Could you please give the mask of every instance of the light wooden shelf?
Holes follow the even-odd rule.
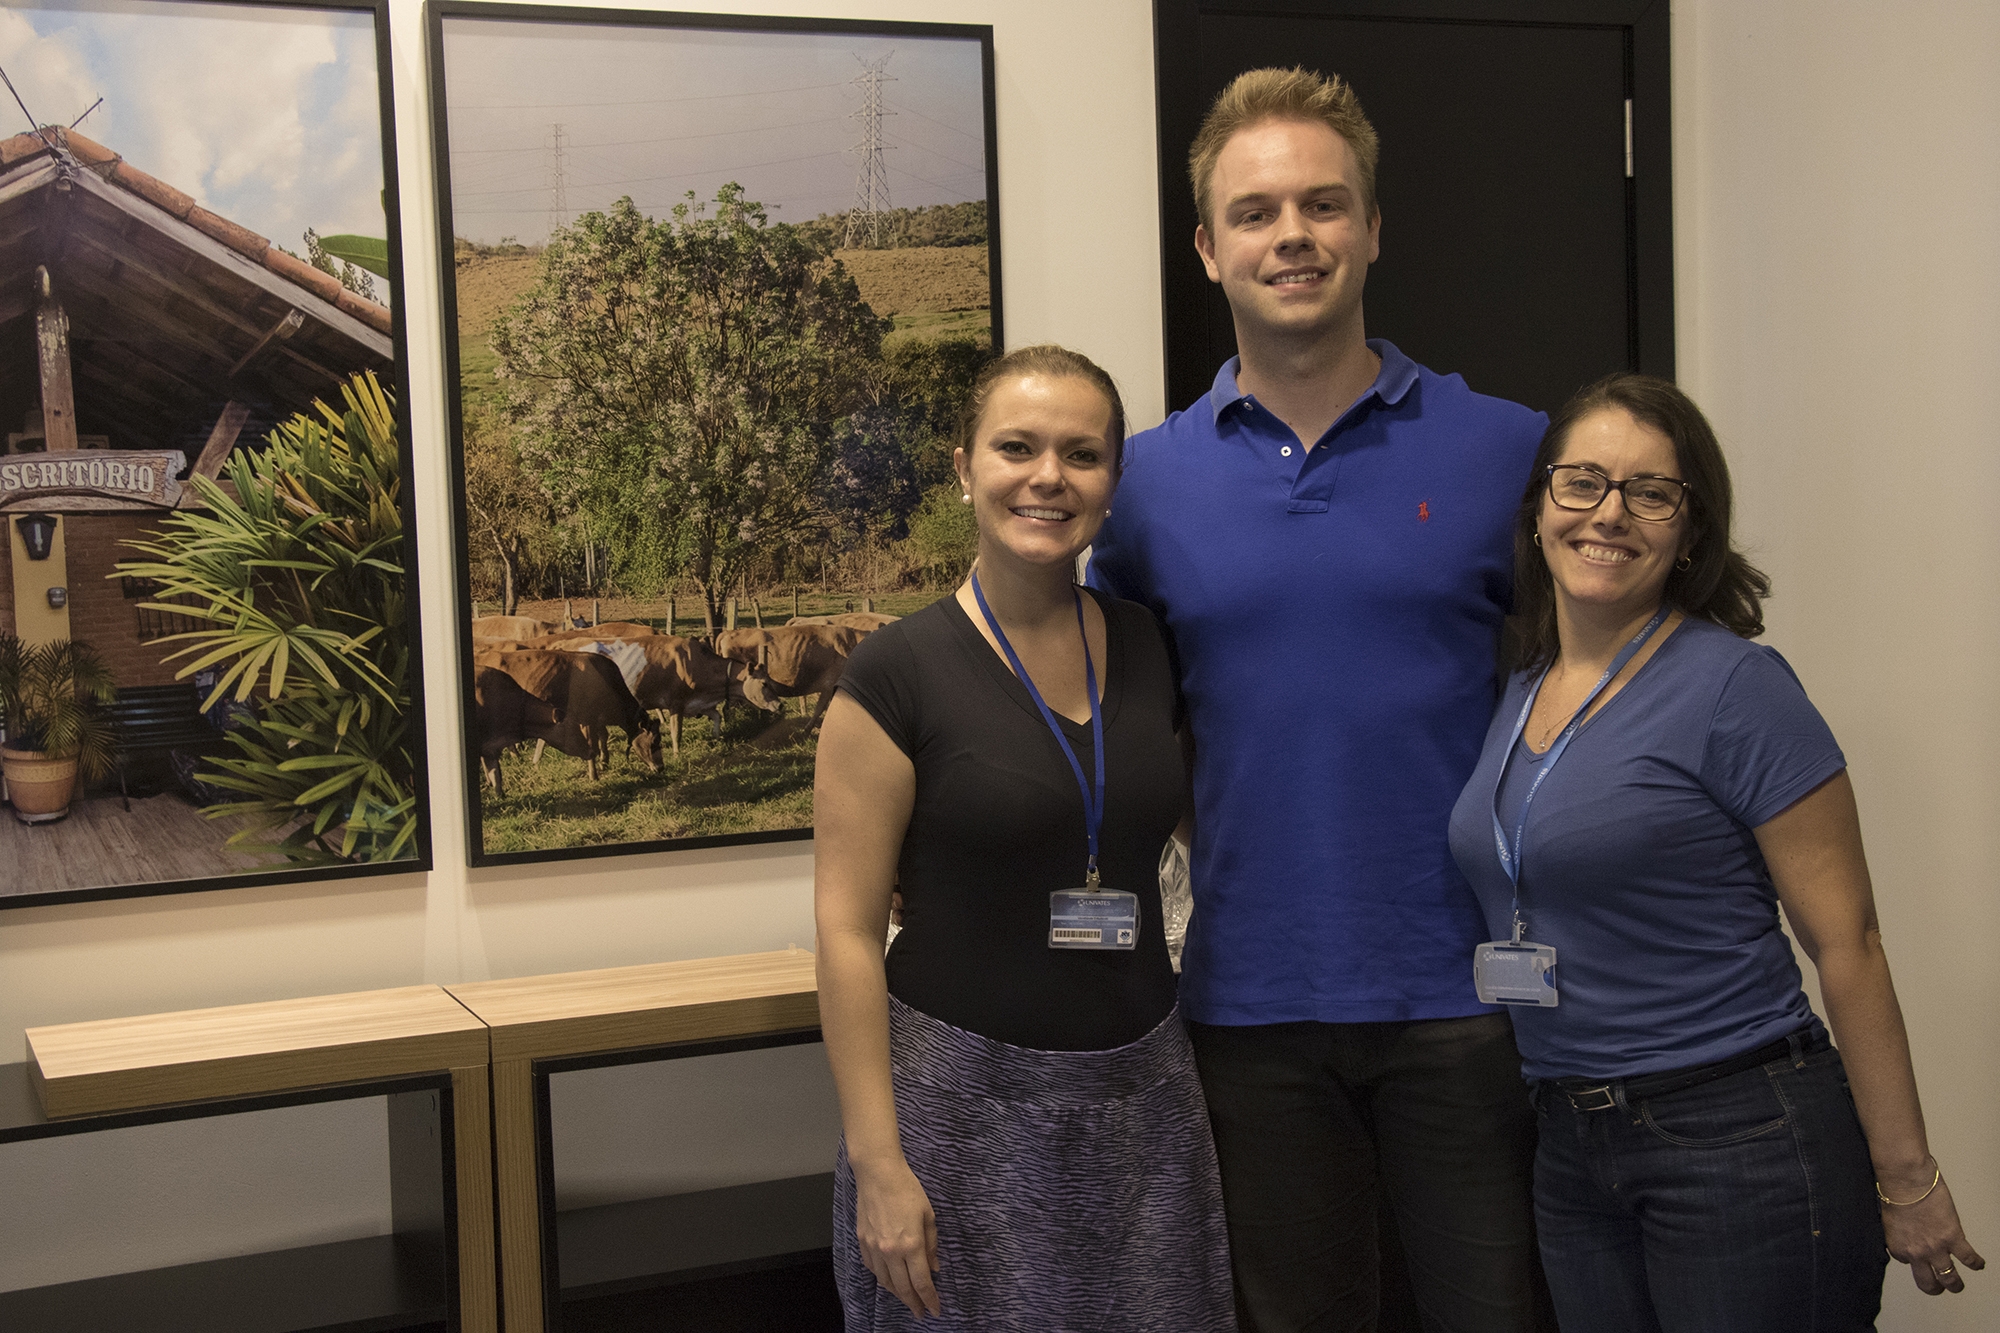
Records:
[[[491,1057],[494,1062],[551,1058],[624,1048],[726,1038],[815,1026],[819,1022],[813,954],[803,949],[781,951],[446,986],[447,991],[491,1029]]]
[[[47,1124],[24,1123],[12,1132],[16,1138],[47,1133],[60,1127],[82,1129],[96,1116],[108,1125],[137,1113],[173,1108],[175,1118],[201,1114],[225,1115],[261,1098],[297,1093],[319,1100],[370,1096],[396,1080],[431,1075],[450,1088],[453,1199],[436,1198],[424,1211],[448,1209],[461,1242],[457,1247],[460,1327],[467,1333],[493,1333],[498,1315],[493,1229],[489,1040],[485,1024],[438,986],[427,985],[40,1027],[26,1032],[29,1077]],[[210,1286],[235,1271],[226,1267],[201,1270]],[[444,1165],[435,1163],[428,1174],[440,1180]],[[392,1097],[392,1166],[396,1116]]]
[[[539,1139],[538,1081],[545,1099],[548,1073],[536,1064],[657,1049],[664,1059],[678,1046],[809,1032],[819,1025],[814,956],[795,948],[773,952],[455,985],[447,990],[490,1028],[496,1199],[499,1224],[501,1304],[509,1330],[541,1330],[548,1326],[548,1268],[557,1256],[543,1254],[544,1223],[554,1226],[553,1201],[542,1181],[552,1147]]]
[[[489,1060],[485,1025],[439,987],[428,985],[32,1028],[26,1034],[29,1061],[42,1106],[52,1118],[249,1095],[297,1087],[385,1078],[436,1070],[482,1066]]]

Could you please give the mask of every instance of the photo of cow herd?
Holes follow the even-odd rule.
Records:
[[[817,727],[850,656],[869,633],[950,593],[969,569],[975,537],[950,461],[961,406],[999,338],[987,40],[963,30],[675,15],[584,18],[454,2],[433,9],[433,98],[440,134],[459,498],[464,709],[474,864],[810,834]]]
[[[564,819],[561,806],[602,805],[591,794],[651,810],[618,809],[616,826],[635,831],[648,813],[657,822],[649,831],[664,837],[691,836],[682,830],[764,832],[800,815],[791,784],[810,781],[811,738],[852,651],[869,632],[898,618],[884,613],[857,612],[799,618],[780,627],[724,629],[711,638],[676,636],[630,620],[567,629],[525,616],[486,616],[472,622],[476,745],[490,805],[505,806],[511,774],[517,800],[533,792],[540,826],[559,835],[564,822],[590,827],[588,817]],[[702,822],[702,811],[671,809],[671,795],[679,788],[684,803],[699,797],[689,787],[736,796],[715,769],[732,740],[745,743],[766,785],[766,802],[725,800],[719,816],[738,827]],[[710,761],[695,784],[675,780],[700,754]],[[551,785],[571,793],[553,811],[546,797]],[[563,765],[548,752],[575,762]]]

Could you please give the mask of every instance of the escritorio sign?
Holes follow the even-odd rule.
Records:
[[[92,495],[169,508],[178,502],[182,488],[175,476],[187,466],[183,451],[65,450],[34,455],[0,458],[0,505],[17,500],[67,496]]]

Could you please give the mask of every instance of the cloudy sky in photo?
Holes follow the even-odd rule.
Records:
[[[44,124],[69,124],[101,95],[105,100],[76,128],[141,169],[195,197],[203,206],[298,253],[307,226],[323,234],[384,235],[382,145],[373,25],[370,14],[222,4],[121,3],[117,0],[48,1],[24,7],[10,0],[0,12],[0,61],[32,114]],[[0,125],[9,136],[29,128],[19,109],[0,87]]]
[[[702,200],[733,180],[781,222],[846,212],[854,203],[863,127],[859,119],[861,62],[887,57],[883,127],[891,205],[909,207],[983,199],[986,193],[980,46],[975,40],[628,27],[447,18],[444,29],[454,228],[459,236],[491,244],[508,236],[532,245],[546,238],[555,214],[555,126],[562,126],[563,195],[569,219],[629,195],[647,215],[662,216],[691,190]]]

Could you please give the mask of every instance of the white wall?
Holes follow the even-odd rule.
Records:
[[[2000,857],[2000,511],[2000,400],[2000,9],[1987,1],[1679,0],[1674,9],[1678,315],[1682,379],[1720,428],[1738,474],[1741,531],[1777,584],[1770,630],[1831,720],[1850,757],[1934,1139],[1974,1239],[2000,1258],[2000,916],[1990,884]],[[406,983],[503,976],[810,943],[809,850],[805,844],[481,872],[465,870],[457,750],[441,362],[419,6],[394,4],[420,520],[437,871],[352,886],[258,890],[0,913],[0,1042],[30,1024]],[[704,8],[995,23],[998,52],[1005,298],[1011,341],[1062,340],[1098,356],[1123,382],[1137,426],[1163,415],[1150,15],[1146,0],[794,0]],[[1968,1297],[1924,1301],[1892,1270],[1882,1327],[1890,1332],[2000,1328],[2000,1271],[1972,1279]],[[15,1183],[0,1152],[0,1196]],[[227,1244],[221,1213],[202,1220]]]
[[[1859,795],[1885,935],[1907,1021],[1933,1142],[1974,1243],[2000,1258],[2000,914],[1994,891],[2000,837],[2000,449],[2000,9],[1986,0],[1886,4],[1855,0],[1676,0],[1674,15],[1678,340],[1681,382],[1710,413],[1732,461],[1740,502],[1739,529],[1774,582],[1767,639],[1788,656],[1843,743]],[[2000,1270],[1968,1278],[1968,1295],[1927,1301],[1894,1264],[1885,1291],[1884,1331],[2000,1328]]]
[[[353,884],[237,890],[71,907],[0,911],[0,1061],[22,1059],[21,1029],[47,1023],[398,985],[502,977],[812,944],[809,843],[474,871],[466,869],[460,767],[443,364],[422,12],[417,0],[391,2],[417,469],[415,475],[436,871]],[[994,24],[997,55],[1004,305],[1010,343],[1057,339],[1089,351],[1122,382],[1136,427],[1156,423],[1163,414],[1150,14],[1147,0],[709,0],[652,7]],[[87,1185],[88,1138],[19,1161],[0,1148],[0,1198],[39,1199],[38,1225],[91,1244],[106,1197]],[[386,1226],[386,1170],[354,1170],[344,1196],[338,1182],[271,1180],[276,1205],[344,1217],[353,1235]],[[123,1268],[187,1260],[191,1234],[219,1255],[268,1245],[221,1206],[184,1219],[178,1235],[149,1250],[143,1233],[120,1241]],[[70,1277],[23,1250],[0,1246],[0,1290]],[[616,1120],[578,1128],[577,1141],[610,1153]],[[353,1107],[354,1124],[379,1125],[379,1103]],[[68,1180],[64,1193],[50,1198],[37,1182]],[[187,1138],[190,1155],[217,1151],[205,1139]],[[577,1178],[595,1182],[602,1171],[582,1159]]]

